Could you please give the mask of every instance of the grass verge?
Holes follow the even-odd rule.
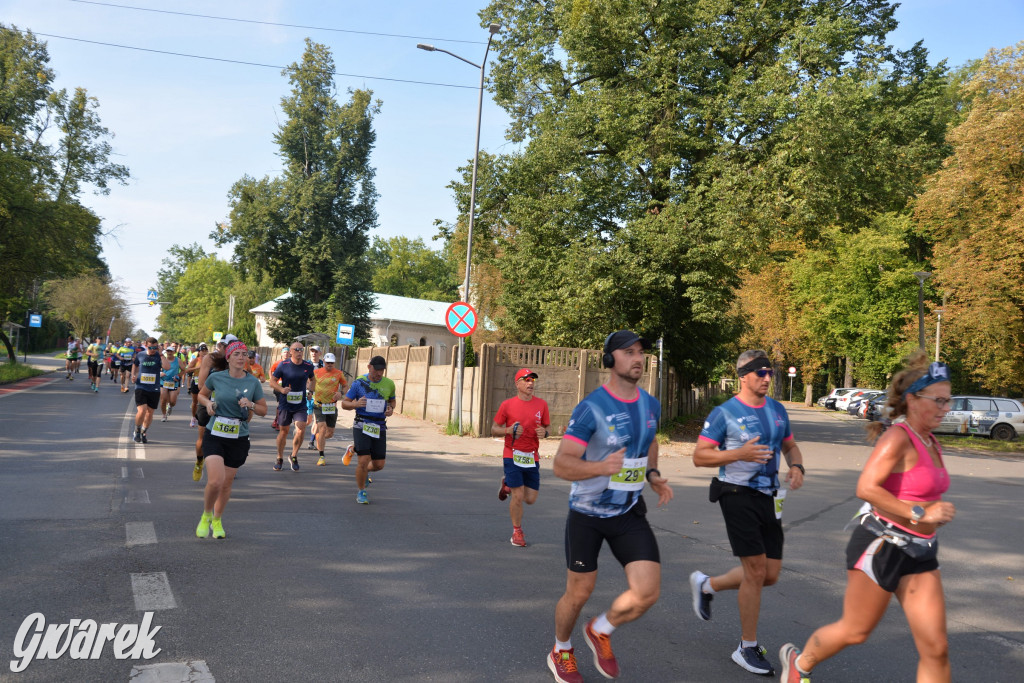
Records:
[[[1012,441],[1002,441],[972,436],[940,435],[936,435],[940,443],[944,446],[996,453],[1007,453],[1024,454],[1024,439],[1018,438]]]
[[[4,384],[19,381],[19,380],[44,374],[45,372],[19,362],[11,363],[6,361],[0,365],[0,384]]]

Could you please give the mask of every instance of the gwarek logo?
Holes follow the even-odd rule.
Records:
[[[59,659],[66,654],[72,659],[99,659],[108,641],[112,644],[113,653],[116,659],[151,659],[161,652],[162,648],[156,648],[153,638],[163,626],[151,627],[153,612],[145,612],[141,625],[112,623],[98,624],[93,620],[70,619],[68,623],[46,625],[44,614],[36,612],[30,615],[23,621],[15,637],[13,652],[16,659],[10,661],[10,670],[15,673],[23,672],[34,659]]]

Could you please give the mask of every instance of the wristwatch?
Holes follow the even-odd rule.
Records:
[[[925,510],[922,506],[918,505],[914,505],[911,510],[910,520],[912,524],[917,524],[923,518],[925,514]]]
[[[806,475],[806,472],[804,466],[800,463],[795,463],[797,464],[793,464],[789,467],[798,469],[801,471],[802,475]]]
[[[649,483],[650,481],[650,477],[652,473],[657,473],[660,478],[661,474],[660,472],[661,471],[656,468],[652,468],[647,470],[645,477]]]

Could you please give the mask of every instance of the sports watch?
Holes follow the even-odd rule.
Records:
[[[910,520],[912,524],[917,524],[923,518],[925,514],[925,510],[922,506],[918,505],[914,505],[911,510]]]

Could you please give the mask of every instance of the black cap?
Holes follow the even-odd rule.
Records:
[[[620,330],[608,336],[604,346],[604,353],[610,353],[616,350],[627,348],[631,346],[636,342],[640,342],[644,350],[649,350],[652,346],[651,342],[646,339],[641,337],[634,332],[629,330]]]
[[[376,369],[383,369],[387,367],[386,361],[383,357],[378,355],[371,358],[368,364]]]

